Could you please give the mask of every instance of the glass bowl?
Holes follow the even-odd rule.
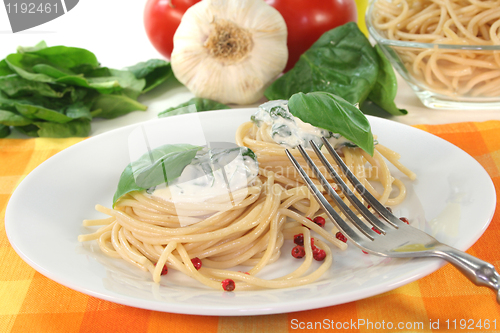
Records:
[[[376,0],[369,4],[366,16],[366,24],[370,35],[380,47],[398,73],[403,77],[426,107],[437,109],[500,109],[500,45],[459,45],[424,43],[388,39],[383,33],[375,28],[373,22],[373,11]]]

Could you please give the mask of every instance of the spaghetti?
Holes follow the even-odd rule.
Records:
[[[112,209],[97,205],[96,209],[110,217],[97,220],[84,220],[83,226],[102,225],[95,233],[78,236],[80,242],[96,240],[102,252],[109,256],[122,259],[145,271],[149,271],[155,283],[160,281],[165,268],[177,270],[211,288],[224,290],[228,280],[235,282],[237,291],[262,288],[286,288],[307,284],[316,280],[331,267],[333,260],[329,243],[343,250],[347,247],[346,243],[334,237],[337,230],[327,230],[312,220],[319,216],[326,217],[306,186],[290,172],[289,162],[285,159],[282,146],[264,139],[263,129],[250,121],[239,126],[236,135],[236,143],[241,146],[247,146],[256,153],[259,163],[259,175],[250,180],[247,188],[234,192],[232,197],[242,199],[228,209],[223,197],[213,197],[197,203],[177,203],[164,197],[157,197],[145,191],[133,191],[120,198]],[[369,189],[388,205],[396,205],[404,199],[405,191],[403,183],[391,176],[383,157],[387,158],[412,178],[415,175],[397,162],[397,154],[378,144],[373,158],[359,149],[345,146],[341,148],[346,161],[357,168],[370,172],[379,167],[378,176],[364,177],[365,184],[372,180],[383,184],[383,190],[379,193],[370,185]],[[280,257],[285,241],[301,234],[303,238],[303,249],[305,253],[302,263],[293,271],[281,277],[269,280],[257,277],[264,267],[277,261]],[[193,224],[182,226],[181,219],[192,219]],[[233,267],[246,267],[247,272],[235,271]],[[391,197],[393,185],[399,192],[395,197]],[[195,266],[201,260],[202,268]],[[315,256],[323,250],[323,255]]]
[[[377,0],[373,5],[371,20],[373,27],[389,39],[403,41],[448,45],[474,45],[481,46],[500,45],[500,1],[463,0]],[[431,90],[447,96],[496,97],[500,95],[500,50],[482,50],[441,48],[413,47],[394,46],[407,70],[416,78],[427,85]]]

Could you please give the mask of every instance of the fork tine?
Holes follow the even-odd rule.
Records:
[[[394,257],[436,257],[444,259],[451,263],[470,280],[478,286],[487,286],[496,291],[497,295],[497,302],[500,303],[500,276],[493,265],[479,259],[468,254],[441,243],[428,234],[405,224],[393,215],[365,189],[341,159],[324,137],[323,142],[346,176],[360,194],[380,213],[389,220],[394,217],[396,226],[400,222],[402,226],[398,229],[392,229],[383,236],[372,238],[368,232],[367,236],[371,241],[359,234],[339,216],[289,151],[285,149],[286,154],[295,168],[304,180],[313,195],[339,229],[344,233],[347,238],[360,248],[376,255]],[[300,144],[298,149],[325,189],[337,202],[338,195],[318,169]],[[312,140],[311,145],[322,161],[324,156]],[[324,166],[334,171],[333,179],[340,178],[327,160]],[[343,180],[341,188],[346,188],[354,196]],[[359,228],[357,221],[361,222],[357,217],[352,223]]]
[[[358,244],[364,243],[366,240],[357,233],[339,215],[333,208],[321,192],[314,184],[310,178],[290,152],[286,149],[286,154],[294,166],[306,183],[306,184],[321,206],[336,225],[338,229],[344,233],[350,240]],[[338,196],[338,195],[320,172],[312,160],[304,150],[300,144],[297,148],[320,181],[321,185],[334,200],[337,201],[336,197],[342,201]],[[352,223],[372,241],[377,234],[374,231],[368,228],[359,220],[359,224],[354,222]],[[348,210],[351,213],[349,218],[354,217],[356,220],[357,218],[352,211]]]
[[[354,194],[340,176],[337,172],[332,166],[323,154],[317,144],[312,141],[310,143],[313,149],[320,160],[327,170],[330,175],[341,189],[344,194],[354,207],[364,216],[366,220],[378,229],[385,234],[387,226],[380,221]],[[346,210],[350,212],[351,210],[342,200],[342,204],[341,208],[343,212]],[[363,190],[366,191],[366,190],[363,186]]]
[[[295,158],[289,151],[288,149],[285,149],[286,154],[291,162],[295,168],[299,173],[305,182],[309,189],[320,205],[324,209],[326,213],[335,224],[340,231],[350,240],[356,244],[366,241],[362,237],[355,232],[339,215],[333,208],[326,199],[321,192],[315,185],[307,174]],[[336,192],[330,186],[331,191]]]
[[[344,174],[354,187],[359,194],[368,202],[372,208],[390,224],[396,228],[405,224],[395,216],[382,204],[364,187],[350,170],[331,145],[326,138],[323,137],[322,140],[325,146],[329,153],[333,158]],[[346,185],[347,190],[349,190]],[[362,215],[364,213],[361,211]],[[344,191],[344,188],[341,189]]]

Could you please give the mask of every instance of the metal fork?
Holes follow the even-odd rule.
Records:
[[[322,142],[345,176],[365,201],[379,214],[381,218],[373,214],[355,195],[328,161],[315,142],[309,141],[312,148],[330,175],[352,205],[373,227],[370,227],[358,217],[356,212],[348,206],[331,186],[301,145],[297,147],[299,151],[327,193],[335,202],[340,211],[346,216],[349,223],[340,216],[313,182],[288,149],[286,149],[286,154],[307,185],[310,190],[321,206],[340,231],[352,242],[365,251],[374,255],[392,257],[439,257],[451,263],[470,280],[478,286],[487,286],[497,292],[497,302],[500,303],[500,276],[493,265],[452,247],[441,243],[431,236],[424,232],[407,224],[394,215],[367,190],[349,169],[327,140],[323,137]]]

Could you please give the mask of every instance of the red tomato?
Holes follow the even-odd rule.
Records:
[[[287,25],[288,31],[288,42],[289,58],[285,70],[286,72],[293,67],[300,57],[324,32],[351,21],[357,21],[357,13],[355,0],[265,0],[265,2],[277,9],[282,15]],[[164,56],[169,60],[173,47],[173,36],[180,22],[183,15],[188,8],[201,0],[148,0],[144,12],[144,19],[146,32],[153,46]]]
[[[165,57],[169,60],[173,47],[173,36],[179,25],[182,17],[186,10],[194,4],[201,0],[148,0],[145,7],[144,18],[145,29],[148,37],[153,46]]]
[[[287,25],[288,31],[288,42],[289,58],[284,71],[287,71],[293,67],[298,60],[301,54],[311,47],[314,42],[325,32],[339,26],[351,21],[357,22],[357,12],[355,0],[265,0],[265,2],[277,9],[282,15]]]

